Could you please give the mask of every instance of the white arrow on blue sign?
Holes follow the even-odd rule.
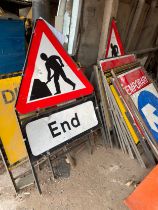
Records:
[[[148,104],[142,108],[142,111],[144,115],[147,120],[149,125],[150,125],[151,129],[158,133],[158,129],[156,125],[158,125],[158,116],[155,114],[156,108],[150,104]]]
[[[152,83],[150,84],[133,95],[132,98],[138,109],[144,121],[151,132],[156,141],[158,142],[158,93],[155,88],[153,84]]]

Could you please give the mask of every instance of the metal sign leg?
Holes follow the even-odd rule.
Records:
[[[39,183],[35,169],[30,159],[30,158],[29,156],[29,160],[31,167],[32,172],[35,182],[35,184],[38,190],[39,194],[43,194],[42,193]]]
[[[9,177],[12,183],[13,187],[14,190],[16,195],[18,194],[18,189],[17,189],[15,181],[11,172],[9,169],[6,161],[2,151],[0,147],[0,153],[4,164]]]

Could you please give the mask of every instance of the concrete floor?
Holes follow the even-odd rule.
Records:
[[[126,155],[119,150],[115,149],[106,149],[98,144],[91,156],[86,148],[81,151],[76,155],[77,163],[76,167],[71,169],[71,173],[69,178],[65,179],[54,180],[51,176],[51,174],[47,165],[40,171],[40,183],[42,188],[43,194],[40,196],[35,188],[31,187],[21,193],[19,196],[15,197],[12,190],[11,185],[5,172],[0,175],[0,210],[127,210],[126,206],[123,204],[123,200],[134,190],[134,185],[128,186],[126,185],[129,181],[140,182],[149,171],[149,169],[142,169],[136,160],[132,160]]]

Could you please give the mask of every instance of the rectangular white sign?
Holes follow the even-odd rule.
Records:
[[[88,101],[86,102],[67,109],[50,115],[51,116],[41,118],[34,121],[30,122],[26,125],[26,132],[30,147],[33,155],[37,156],[57,146],[90,129],[98,125],[98,120],[96,115],[94,106],[92,101]]]

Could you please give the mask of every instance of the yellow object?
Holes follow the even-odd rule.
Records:
[[[21,79],[21,76],[15,76],[17,77],[13,77],[4,79],[0,79],[0,137],[8,160],[10,164],[13,164],[19,161],[27,156],[27,154],[26,150],[21,131],[15,111],[15,108],[14,108]]]
[[[123,117],[128,128],[135,143],[136,145],[139,141],[139,140],[131,124],[126,115],[126,110],[124,105],[120,99],[118,94],[113,85],[110,86],[110,87],[113,94],[118,105]]]

